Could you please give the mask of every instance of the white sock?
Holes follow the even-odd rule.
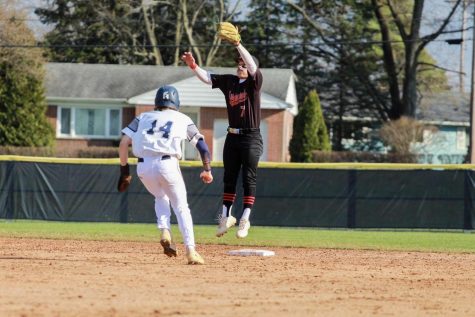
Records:
[[[243,214],[241,218],[242,219],[250,220],[249,219],[249,218],[251,210],[250,208],[245,208],[243,212]]]
[[[223,217],[228,217],[227,211],[228,211],[227,207],[224,205],[223,204],[222,211],[222,217],[225,218]],[[229,216],[231,216],[231,212],[232,206],[230,206],[229,209]]]

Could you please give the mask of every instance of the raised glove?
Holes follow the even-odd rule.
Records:
[[[226,41],[229,42],[234,45],[238,45],[239,44],[241,40],[241,36],[240,36],[238,27],[237,27],[232,24],[228,22],[220,22],[218,28],[218,35],[221,39]]]
[[[130,174],[129,168],[129,164],[124,165],[126,166],[120,166],[120,177],[118,183],[118,190],[119,192],[123,192],[126,191],[130,184],[132,177]]]

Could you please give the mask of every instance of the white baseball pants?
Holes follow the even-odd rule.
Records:
[[[172,157],[162,160],[161,157],[147,157],[137,164],[137,174],[146,188],[155,198],[155,210],[159,229],[170,229],[170,210],[168,204],[170,202],[176,216],[178,223],[179,229],[183,237],[184,243],[186,247],[195,247],[192,216],[188,205],[186,187],[180,170],[178,158]]]

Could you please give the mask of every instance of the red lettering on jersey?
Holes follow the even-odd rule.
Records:
[[[233,107],[241,103],[245,102],[245,101],[247,98],[247,91],[246,93],[245,91],[235,95],[231,92],[229,92],[229,102],[232,107]]]

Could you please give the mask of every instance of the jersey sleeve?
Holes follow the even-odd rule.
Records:
[[[251,76],[253,80],[255,90],[261,90],[262,87],[263,77],[261,72],[260,69],[257,69],[255,74],[252,76]]]
[[[195,124],[192,121],[187,127],[187,139],[192,145],[196,147],[197,142],[201,139],[204,139],[204,137],[199,131]]]
[[[210,76],[211,80],[212,88],[218,88],[222,91],[225,92],[229,86],[237,76],[228,74],[224,75],[212,74]]]
[[[223,75],[214,74],[210,74],[211,81],[212,87],[213,89],[218,88],[220,88],[221,89],[224,82],[223,79]]]
[[[129,124],[129,125],[122,130],[122,133],[132,138],[133,136],[137,131],[140,120],[138,117],[135,117]]]

